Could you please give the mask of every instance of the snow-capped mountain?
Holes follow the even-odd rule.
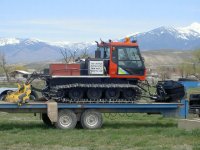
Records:
[[[88,54],[92,54],[96,47],[97,46],[93,44],[95,43],[82,42],[78,43],[60,42],[51,43],[35,39],[31,39],[11,38],[0,38],[0,52],[6,53],[5,54],[6,58],[9,63],[18,63],[18,62],[22,63],[26,63],[44,61],[51,61],[60,60],[62,57],[61,50],[66,49],[71,51],[75,50],[77,51],[77,55],[81,54],[84,50],[87,50]],[[70,55],[70,54],[71,53],[67,54]]]
[[[174,27],[160,27],[147,32],[142,33],[134,34],[131,36],[136,36],[137,39],[141,49],[144,50],[152,50],[165,49],[184,50],[188,50],[200,48],[200,24],[198,23],[194,23],[187,27],[172,28]]]
[[[84,42],[75,43],[67,42],[47,42],[36,39],[9,38],[0,38],[0,52],[4,52],[9,63],[20,63],[18,62],[24,63],[44,61],[51,61],[58,60],[62,58],[60,51],[61,49],[74,50],[78,51],[79,55],[82,51],[87,50],[89,54],[93,55],[96,48],[96,43]],[[137,38],[141,50],[191,50],[195,49],[200,48],[200,23],[194,23],[189,26],[176,28],[170,27],[160,27],[147,32],[130,34],[129,37],[133,36]]]
[[[200,24],[196,22],[194,24],[193,22],[190,26],[186,27],[179,28],[177,29],[182,30],[183,33],[191,34],[189,33],[192,32],[200,33]]]
[[[0,38],[0,46],[10,45],[14,44],[13,45],[15,44],[19,44],[20,42],[20,40],[16,38]]]

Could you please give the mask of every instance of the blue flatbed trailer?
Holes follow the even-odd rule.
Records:
[[[21,105],[21,106],[15,103],[11,103],[0,101],[0,111],[4,112],[17,113],[21,112],[22,113],[41,113],[43,122],[48,125],[54,125],[59,128],[64,129],[73,128],[80,122],[83,127],[86,128],[93,129],[100,128],[102,124],[102,113],[142,113],[157,114],[161,114],[166,117],[187,118],[188,114],[189,106],[187,100],[183,100],[179,103],[130,103],[126,104],[122,103],[91,103],[79,104],[59,103],[51,100],[49,101],[37,101],[31,102]]]

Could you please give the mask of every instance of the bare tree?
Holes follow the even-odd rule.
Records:
[[[88,48],[84,48],[81,52],[80,57],[81,58],[85,59],[89,57],[89,55],[87,49]]]
[[[78,49],[74,50],[69,49],[65,48],[64,49],[60,49],[60,52],[63,57],[63,58],[66,64],[67,63],[68,64],[70,62],[75,62],[77,55]]]
[[[9,76],[7,64],[5,56],[5,54],[1,52],[0,55],[0,66],[3,70],[4,74],[5,73],[7,81],[9,82],[10,81],[10,77]]]
[[[193,59],[193,62],[192,67],[194,71],[193,70],[194,73],[193,74],[196,78],[200,80],[200,49],[196,50],[193,52],[194,61]]]
[[[192,52],[194,59],[194,60],[196,63],[200,63],[200,49],[196,50]]]
[[[68,55],[68,50],[66,49],[60,49],[60,52],[63,57],[63,58],[65,62],[65,63],[69,63],[70,59]]]
[[[164,80],[172,78],[171,77],[171,71],[169,67],[161,66],[160,65],[157,69],[158,74],[159,73],[161,80]]]
[[[200,79],[200,63],[193,63],[192,65],[193,71],[193,73],[191,75],[195,76],[199,81]]]
[[[200,50],[196,50],[192,52],[193,58],[190,59],[185,61],[185,62],[179,65],[178,68],[179,72],[181,76],[182,77],[189,78],[187,77],[193,76],[200,80]]]
[[[74,50],[69,50],[70,56],[71,61],[74,62],[75,62],[78,50],[77,48],[76,50],[72,51]]]

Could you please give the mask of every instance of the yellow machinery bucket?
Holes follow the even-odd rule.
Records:
[[[23,85],[18,84],[18,90],[13,92],[10,92],[6,95],[5,100],[5,101],[14,103],[18,103],[20,105],[24,103],[27,103],[29,101],[31,92],[31,85],[29,84],[21,84]]]

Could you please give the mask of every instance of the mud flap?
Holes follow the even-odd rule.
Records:
[[[54,100],[50,100],[46,102],[47,104],[47,114],[52,123],[53,123],[57,122],[58,116],[58,109],[57,102],[53,101]]]

